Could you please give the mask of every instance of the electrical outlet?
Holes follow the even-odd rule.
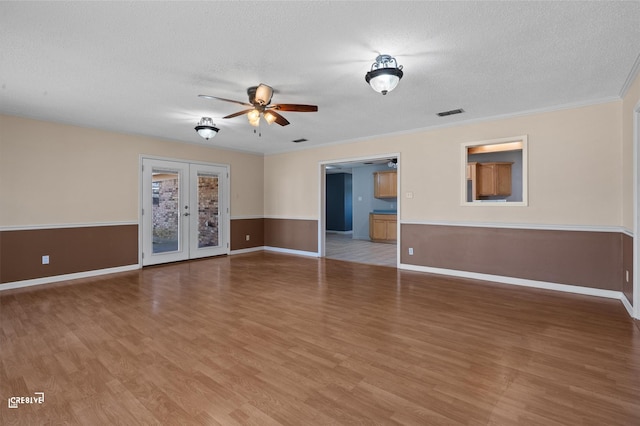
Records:
[[[245,237],[246,241],[250,241],[250,236],[248,233]]]
[[[413,192],[406,192],[406,198],[409,199],[413,199],[414,196]]]
[[[49,264],[50,260],[50,259],[49,255],[43,255],[42,258],[42,264],[45,265]]]
[[[414,252],[413,248],[408,248],[408,253],[409,255],[413,255],[414,253]]]

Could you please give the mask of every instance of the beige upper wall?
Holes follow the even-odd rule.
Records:
[[[632,133],[631,110],[640,98],[640,77],[634,83],[624,100],[578,108],[385,137],[265,157],[207,147],[0,115],[0,226],[21,226],[54,224],[134,221],[138,219],[138,168],[140,154],[188,160],[231,164],[231,216],[255,216],[318,219],[319,162],[400,153],[401,193],[414,192],[414,199],[401,198],[401,219],[405,221],[462,221],[601,226],[624,226],[632,230]],[[460,143],[523,135],[529,135],[529,207],[460,207],[461,162]]]
[[[265,215],[269,217],[319,218],[319,162],[400,153],[401,193],[413,192],[414,196],[411,200],[403,196],[399,201],[402,221],[440,221],[491,222],[525,224],[620,226],[622,222],[622,173],[620,160],[622,156],[621,130],[622,100],[583,107],[392,136],[265,157]],[[462,172],[461,143],[509,137],[528,134],[529,140],[529,207],[460,206],[461,176]]]
[[[20,226],[93,223],[100,222],[133,222],[138,220],[139,196],[139,163],[141,154],[192,161],[229,164],[231,171],[230,183],[231,216],[263,216],[263,156],[162,140],[8,116],[0,116],[0,226]]]
[[[622,179],[623,195],[623,205],[622,209],[623,219],[623,226],[628,229],[633,230],[634,223],[633,212],[633,151],[634,121],[633,117],[634,113],[634,107],[639,106],[640,100],[640,73],[627,92],[623,100],[622,115],[622,129],[623,151],[622,155],[623,175]]]

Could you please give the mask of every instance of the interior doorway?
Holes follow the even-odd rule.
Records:
[[[225,254],[229,252],[228,166],[142,158],[142,262],[143,266]]]
[[[321,202],[319,242],[319,251],[323,257],[356,262],[396,267],[398,263],[399,217],[398,176],[399,168],[398,153],[366,158],[327,162],[321,165],[322,198]]]

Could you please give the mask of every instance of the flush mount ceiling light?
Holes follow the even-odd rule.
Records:
[[[218,133],[219,129],[215,127],[211,118],[207,117],[202,117],[195,129],[200,136],[207,140],[214,137]]]
[[[380,55],[376,58],[376,62],[372,66],[370,71],[366,74],[365,79],[375,91],[385,95],[396,87],[403,76],[402,66],[398,66],[396,59],[388,55]]]

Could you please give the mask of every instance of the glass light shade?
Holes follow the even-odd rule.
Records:
[[[256,127],[259,125],[260,117],[260,113],[261,112],[256,109],[252,109],[247,115],[249,122],[252,126]]]
[[[247,115],[247,116],[250,122],[251,121],[259,120],[260,116],[260,112],[256,109],[252,109]]]
[[[383,94],[384,95],[393,90],[398,84],[403,75],[402,69],[394,68],[382,68],[374,70],[367,73],[365,79],[375,91]]]
[[[270,112],[268,111],[264,113],[264,117],[268,124],[272,124],[276,119],[276,116]]]
[[[195,129],[200,136],[207,140],[214,137],[218,133],[219,129],[215,127],[211,118],[207,117],[203,117],[195,128]]]
[[[258,104],[263,105],[268,105],[272,97],[273,89],[269,86],[261,84],[256,88],[255,100]]]

